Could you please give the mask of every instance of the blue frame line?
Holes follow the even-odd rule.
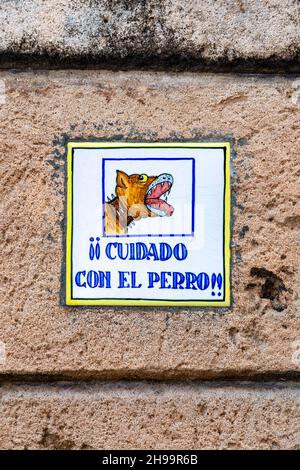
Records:
[[[192,235],[194,234],[195,224],[195,160],[196,159],[192,158]]]
[[[191,157],[189,158],[169,158],[165,157],[157,158],[153,157],[149,158],[125,158],[103,158],[102,161],[102,236],[106,238],[117,238],[140,237],[194,237],[195,219],[195,159]],[[183,234],[126,234],[106,235],[105,232],[105,161],[125,161],[132,161],[140,160],[138,161],[161,160],[174,160],[178,161],[181,160],[185,160],[192,161],[192,199],[191,197],[192,206],[191,233]]]

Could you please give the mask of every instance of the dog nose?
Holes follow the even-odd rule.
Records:
[[[167,181],[171,183],[172,185],[173,183],[173,178],[171,174],[169,174],[165,173],[161,175],[161,179],[164,181]]]

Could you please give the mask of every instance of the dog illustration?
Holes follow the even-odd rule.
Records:
[[[168,196],[171,190],[173,183],[173,178],[171,174],[164,173],[158,176],[148,176],[145,174],[136,174],[128,175],[121,170],[117,170],[115,194],[105,204],[105,234],[127,234],[130,224],[145,217],[172,216],[174,209],[167,201]]]

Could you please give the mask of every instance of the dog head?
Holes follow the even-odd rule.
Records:
[[[127,213],[135,220],[145,217],[162,216],[171,216],[175,209],[166,201],[173,185],[173,179],[172,175],[165,173],[158,176],[149,176],[145,174],[137,174],[127,175],[124,171],[117,170],[116,185],[116,194],[119,199],[122,206],[127,209]]]

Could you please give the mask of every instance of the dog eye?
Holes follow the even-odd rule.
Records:
[[[143,174],[139,175],[139,181],[143,183],[146,183],[148,179],[148,176],[146,174]]]

